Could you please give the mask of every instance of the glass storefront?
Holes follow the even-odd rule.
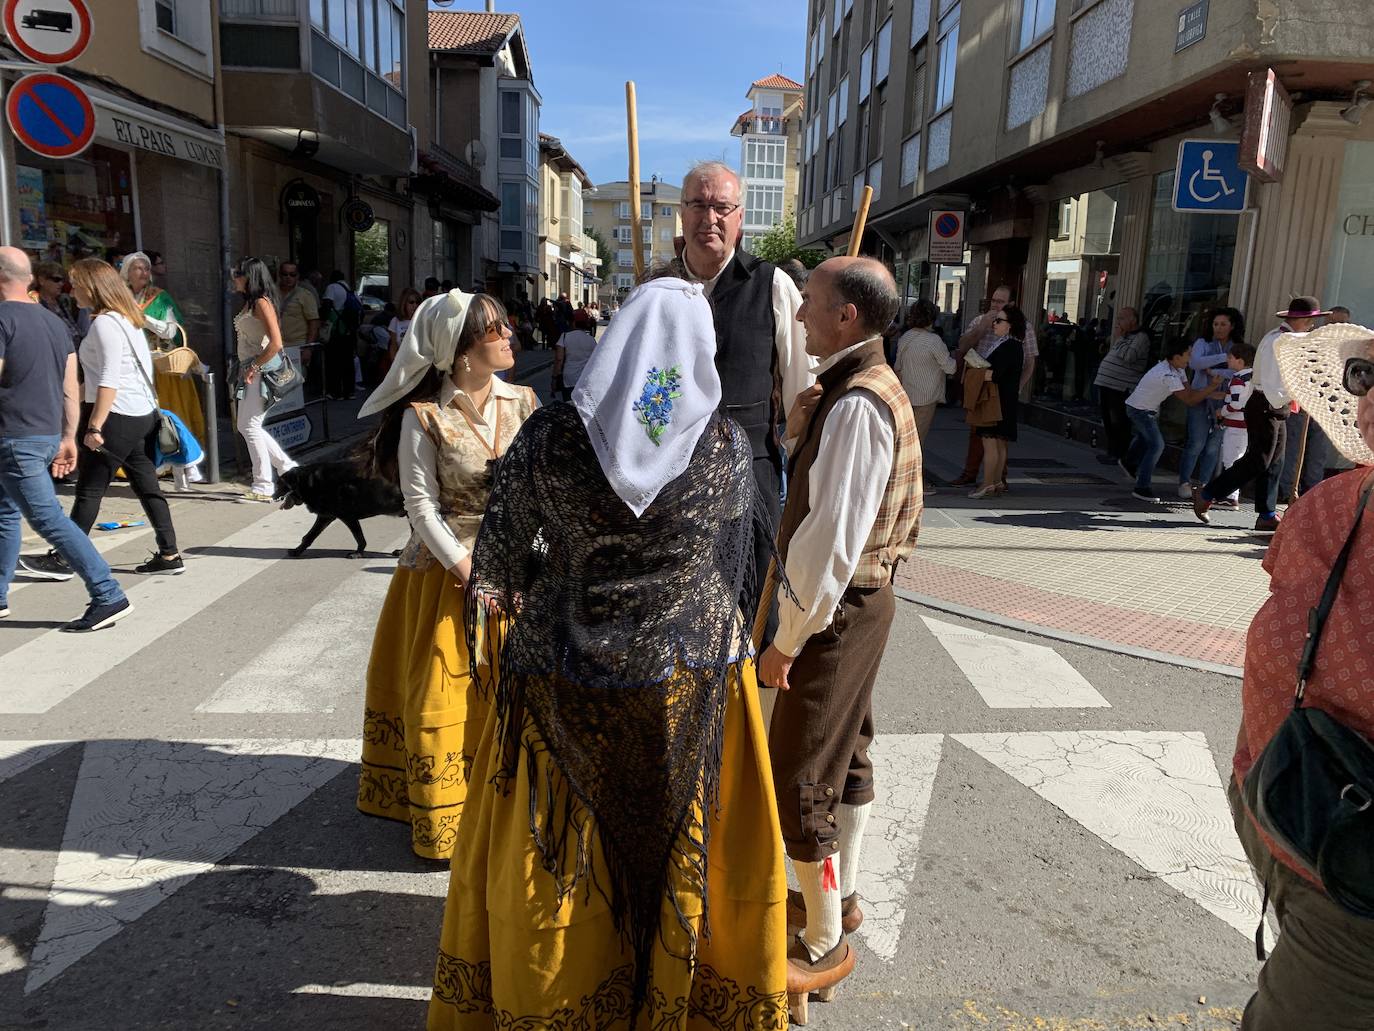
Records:
[[[1337,205],[1327,289],[1320,299],[1325,305],[1338,304],[1350,308],[1352,321],[1367,326],[1374,324],[1374,278],[1369,273],[1374,264],[1374,142],[1352,142],[1347,143]]]
[[[1149,334],[1157,354],[1165,345],[1181,339],[1192,341],[1198,337],[1207,311],[1231,303],[1231,282],[1240,216],[1236,215],[1182,213],[1173,210],[1174,174],[1171,170],[1155,176],[1150,225],[1145,254],[1142,297],[1140,308],[1142,326]]]
[[[1115,314],[1124,206],[1121,185],[1058,200],[1051,206],[1044,289],[1037,309],[1025,312],[1035,325],[1041,358],[1037,366],[1038,393],[1067,401],[1090,399],[1091,385],[1104,343],[1109,339]]]
[[[67,266],[80,259],[93,256],[102,258],[136,249],[135,207],[131,156],[126,152],[97,145],[78,158],[54,161],[28,151],[19,151],[16,173],[21,246],[37,260],[55,260]]]

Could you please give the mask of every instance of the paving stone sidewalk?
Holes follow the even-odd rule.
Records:
[[[1164,503],[1146,504],[1131,497],[1131,483],[1115,465],[1102,465],[1088,447],[1023,425],[1011,451],[1010,492],[982,502],[967,498],[968,490],[945,486],[960,472],[968,440],[961,409],[941,408],[926,446],[925,464],[940,486],[928,497],[917,553],[898,575],[897,587],[959,610],[973,610],[1058,633],[1094,639],[1129,650],[1160,653],[1185,664],[1238,668],[1242,664],[1245,631],[1268,592],[1268,579],[1261,564],[1270,536],[1253,533],[1254,510],[1215,512],[1211,526],[1197,522],[1188,503],[1177,498],[1175,481],[1164,471],[1155,480]]]

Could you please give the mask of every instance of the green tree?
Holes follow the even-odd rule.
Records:
[[[596,256],[600,261],[599,278],[605,279],[613,263],[614,255],[609,245],[597,229],[590,226],[584,226],[584,234],[593,240],[596,246]]]
[[[355,234],[354,249],[355,270],[358,275],[384,275],[389,273],[389,225],[383,221],[378,221],[369,229],[362,233]]]
[[[797,242],[794,216],[789,214],[756,241],[752,249],[756,256],[777,265],[792,259],[798,259],[808,268],[813,268],[826,258],[824,251],[799,248]]]

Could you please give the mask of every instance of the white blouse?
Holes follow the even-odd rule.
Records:
[[[92,320],[91,329],[78,350],[84,377],[84,401],[94,404],[100,387],[113,388],[118,391],[110,412],[133,417],[146,415],[156,409],[156,397],[149,384],[154,375],[151,356],[145,336],[123,315],[110,310]]]

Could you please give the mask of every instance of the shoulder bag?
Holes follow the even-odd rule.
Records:
[[[1338,592],[1374,483],[1371,475],[1360,493],[1354,523],[1333,565],[1317,605],[1309,611],[1307,638],[1298,664],[1293,709],[1255,761],[1242,786],[1243,801],[1260,828],[1321,884],[1332,901],[1356,917],[1374,919],[1374,743],[1321,709],[1304,706],[1305,691],[1316,660],[1322,632]],[[1256,936],[1257,954],[1264,959],[1263,916]]]
[[[159,452],[164,456],[170,457],[181,452],[182,444],[177,426],[172,417],[161,409],[156,388],[150,375],[140,360],[131,340],[126,333],[126,343],[136,366],[150,390],[154,403],[154,409],[157,420],[157,444]]]

